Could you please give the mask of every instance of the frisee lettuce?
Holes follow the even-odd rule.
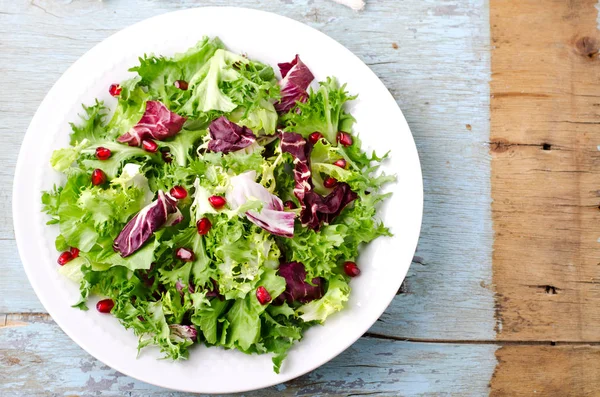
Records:
[[[136,75],[120,84],[121,92],[111,105],[112,115],[101,101],[85,107],[79,124],[71,124],[70,146],[53,152],[51,166],[65,175],[65,183],[42,194],[42,210],[48,214],[48,223],[59,229],[55,245],[60,252],[76,247],[79,255],[59,269],[61,274],[80,284],[80,296],[73,306],[86,310],[89,296],[94,293],[115,301],[111,314],[139,337],[139,349],[155,345],[170,359],[185,359],[195,343],[241,350],[246,353],[273,353],[274,371],[279,372],[289,349],[300,340],[306,329],[342,309],[350,294],[349,277],[343,273],[342,263],[356,260],[362,245],[391,232],[376,217],[378,203],[389,196],[378,193],[382,186],[395,178],[377,172],[383,157],[365,154],[356,135],[351,147],[336,144],[337,131],[351,132],[354,119],[344,106],[354,98],[334,77],[320,83],[317,90],[294,92],[288,80],[284,99],[291,110],[279,114],[275,109],[284,103],[272,67],[228,51],[219,39],[204,38],[188,51],[169,57],[146,55],[139,59],[139,65],[129,69]],[[332,192],[322,184],[329,175],[346,184],[357,198],[315,230],[303,226],[299,220],[286,233],[278,235],[262,221],[247,219],[269,209],[288,219],[301,214],[299,198],[295,196],[294,157],[280,148],[281,129],[306,136],[318,130],[325,138],[313,144],[305,160],[309,166],[314,193],[324,196]],[[114,242],[127,223],[157,198],[158,191],[169,192],[174,185],[186,189],[187,195],[176,200],[181,222],[160,227],[130,255],[123,257],[114,249]],[[149,101],[187,119],[181,130],[157,137],[158,152],[152,154],[142,148],[119,143],[115,140],[133,129],[143,130],[140,121]],[[210,144],[209,125],[222,116],[231,131],[243,131],[252,140],[237,151],[235,136],[219,130],[220,145]],[[208,201],[213,195],[225,196],[237,203],[217,210]],[[251,175],[252,189],[244,189],[243,200],[231,198],[243,182],[239,175]],[[110,181],[100,186],[93,186],[90,176],[94,169],[102,170]],[[264,287],[273,299],[262,305],[256,296],[257,287]],[[186,260],[177,259],[174,252],[182,246],[195,254]],[[94,156],[97,147],[109,148],[111,156],[103,161]],[[199,234],[196,223],[202,220],[212,224],[207,234]],[[303,63],[302,84],[308,84],[313,76]],[[346,161],[345,169],[333,164],[342,158]]]

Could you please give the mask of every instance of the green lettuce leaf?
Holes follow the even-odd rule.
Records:
[[[107,132],[105,120],[107,114],[107,110],[102,102],[96,100],[95,104],[88,107],[83,104],[83,107],[85,114],[80,116],[82,121],[79,125],[71,123],[72,132],[70,136],[70,146],[76,146],[85,140],[93,144],[107,139]]]
[[[89,141],[83,139],[80,143],[73,147],[58,149],[53,152],[51,156],[50,163],[53,168],[57,171],[65,173],[75,162],[78,158],[82,150],[89,146]]]
[[[306,137],[313,132],[317,131],[322,133],[325,138],[333,145],[337,145],[337,133],[340,131],[351,132],[351,128],[354,122],[354,118],[342,108],[345,103],[356,98],[348,93],[345,85],[340,86],[336,78],[332,77],[328,77],[325,81],[319,83],[319,89],[316,91],[310,90],[308,99],[305,103],[299,102],[296,109],[285,114],[282,118],[285,124],[285,130],[298,133]]]
[[[301,319],[306,322],[317,321],[323,323],[328,316],[343,309],[344,303],[348,300],[350,289],[346,281],[341,276],[330,278],[328,289],[324,296],[320,299],[312,301],[299,307],[296,311]]]

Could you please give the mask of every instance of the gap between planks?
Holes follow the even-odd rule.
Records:
[[[485,345],[508,346],[522,345],[531,346],[541,345],[556,346],[574,345],[589,346],[600,346],[600,341],[561,341],[541,340],[537,341],[517,340],[504,341],[494,340],[472,340],[450,339],[435,339],[397,337],[368,332],[362,336],[365,337],[395,341],[419,343],[432,343],[467,345]],[[0,313],[0,329],[5,328],[10,328],[16,326],[23,326],[30,322],[53,323],[51,316],[47,313],[37,313],[32,312],[28,313]]]

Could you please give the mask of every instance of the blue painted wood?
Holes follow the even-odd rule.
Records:
[[[377,73],[398,101],[411,127],[421,156],[425,190],[425,210],[417,263],[411,267],[404,294],[399,295],[372,331],[385,335],[437,339],[493,339],[493,297],[488,287],[491,281],[491,250],[492,234],[490,216],[489,158],[487,152],[489,105],[489,37],[487,4],[485,0],[451,1],[372,1],[359,13],[332,2],[298,0],[265,2],[260,8],[295,18],[323,31],[351,49]],[[0,162],[7,167],[0,167],[0,195],[9,193],[16,152],[28,123],[38,105],[51,85],[67,67],[92,46],[113,32],[139,20],[171,10],[197,5],[197,1],[160,2],[133,1],[123,2],[101,2],[88,0],[68,3],[48,1],[4,2],[0,7],[0,37],[4,37],[0,60],[0,83],[19,93],[19,102],[8,96],[0,96],[0,132],[9,148],[0,152]],[[10,270],[10,277],[0,278],[0,289],[15,298],[0,300],[0,312],[41,311],[40,306],[29,290],[11,281],[24,279],[13,244],[8,244],[4,260]],[[0,206],[0,239],[12,239],[10,206]],[[230,5],[230,0],[211,0],[203,5]],[[257,7],[253,0],[235,2],[241,6]]]
[[[411,127],[420,154],[424,178],[425,204],[422,234],[416,256],[401,293],[370,331],[375,336],[437,340],[493,340],[493,294],[490,288],[492,235],[490,209],[490,160],[488,156],[489,120],[489,33],[487,0],[370,0],[364,11],[356,12],[327,0],[283,0],[258,3],[252,0],[225,0],[158,2],[141,0],[57,2],[46,0],[0,2],[0,85],[19,95],[17,101],[13,95],[0,95],[0,133],[4,145],[0,155],[0,213],[0,313],[43,312],[24,275],[13,238],[9,200],[17,151],[33,113],[55,80],[83,53],[115,31],[143,19],[173,10],[202,5],[235,5],[259,8],[285,15],[311,25],[338,40],[365,61],[383,81],[399,103]],[[493,345],[445,345],[398,342],[365,338],[329,365],[286,386],[286,394],[312,395],[316,384],[324,394],[346,394],[346,388],[356,394],[411,395],[452,392],[462,395],[482,395],[490,378],[495,361]],[[45,387],[57,394],[126,393],[131,386],[134,395],[167,395],[163,392],[117,374],[91,359],[47,320],[35,322],[27,326],[0,328],[0,385],[6,385],[4,379],[19,379],[17,386],[0,386],[0,394],[28,384],[30,394],[42,393]],[[19,342],[28,335],[45,337],[28,349]],[[283,388],[267,391],[274,396]],[[56,368],[76,369],[59,372]]]
[[[464,396],[480,396],[487,393],[489,380],[496,364],[494,353],[496,345],[467,345],[432,343],[412,343],[365,337],[329,363],[306,375],[286,383],[256,392],[244,393],[244,396],[338,396],[375,394],[379,396],[459,395]],[[46,390],[55,395],[117,395],[153,397],[164,396],[183,397],[189,394],[170,392],[132,379],[117,372],[94,359],[71,342],[53,322],[43,317],[30,316],[24,317],[8,317],[8,325],[0,330],[0,396],[27,396],[42,395]]]

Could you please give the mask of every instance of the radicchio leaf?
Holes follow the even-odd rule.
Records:
[[[294,159],[294,175],[295,183],[294,194],[302,204],[304,200],[304,196],[307,191],[311,191],[313,187],[311,179],[311,173],[309,165],[309,156],[313,146],[308,142],[299,134],[287,132],[283,132],[281,135],[281,139],[280,143],[282,152],[290,153]]]
[[[173,324],[169,326],[171,339],[172,337],[176,342],[184,340],[195,341],[197,337],[197,332],[196,328],[192,325],[185,325]]]
[[[281,100],[275,104],[275,108],[278,113],[285,113],[289,111],[295,106],[298,101],[305,102],[308,95],[306,90],[314,78],[314,76],[306,65],[300,59],[297,54],[294,59],[288,63],[278,63],[282,77],[279,83],[281,90]]]
[[[145,111],[139,122],[126,133],[119,137],[117,141],[122,143],[126,143],[131,146],[140,146],[143,140],[153,139],[162,141],[177,134],[181,130],[186,119],[172,112],[162,103],[158,101],[147,101]]]
[[[294,193],[301,205],[302,209],[300,217],[302,224],[315,230],[319,229],[322,223],[329,223],[351,202],[357,198],[357,194],[351,190],[349,185],[345,183],[338,183],[330,194],[326,196],[322,196],[314,192],[311,178],[311,174],[309,162],[312,145],[308,142],[299,134],[285,132],[281,134],[281,151],[289,153],[294,157],[294,173],[295,183]]]
[[[208,150],[215,152],[222,152],[225,154],[242,149],[250,145],[256,141],[256,138],[253,132],[246,126],[240,126],[230,121],[226,117],[222,116],[215,120],[209,125],[209,129],[211,140],[208,145]]]
[[[303,209],[300,217],[302,224],[307,226],[317,231],[322,223],[330,224],[335,217],[339,215],[345,206],[357,198],[357,194],[351,190],[350,186],[346,183],[338,183],[330,194],[324,197],[313,191],[307,191],[304,196]]]
[[[289,263],[281,264],[278,270],[278,275],[286,279],[286,290],[276,299],[276,303],[282,303],[284,299],[288,304],[292,304],[294,301],[298,301],[302,303],[307,303],[313,300],[322,298],[324,294],[324,286],[322,278],[312,278],[312,284],[305,281],[306,277],[306,271],[304,265],[298,262],[293,262]]]
[[[263,202],[263,207],[260,212],[253,210],[246,211],[246,216],[251,222],[273,234],[284,237],[293,237],[295,213],[285,211],[282,200],[268,191],[265,187],[255,181],[256,177],[256,171],[248,171],[248,172],[232,177],[230,183],[232,187],[227,193],[227,201],[232,209],[236,209],[250,200],[257,200]]]
[[[163,191],[159,191],[157,200],[145,207],[132,218],[125,226],[113,243],[113,249],[118,252],[122,257],[126,257],[137,251],[152,235],[156,231],[161,227],[166,224],[170,214],[176,214],[178,211],[177,205],[177,200],[168,195],[165,195]]]
[[[218,282],[211,278],[212,288],[213,289],[207,289],[206,295],[204,295],[208,298],[215,298],[215,297],[222,301],[224,300],[224,296],[220,294],[219,289]]]

